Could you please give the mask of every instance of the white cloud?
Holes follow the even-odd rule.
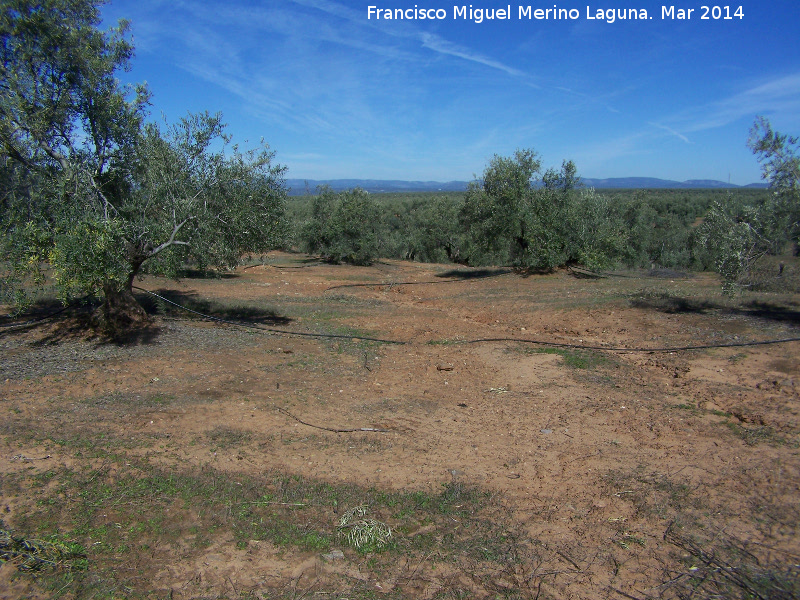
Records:
[[[413,37],[421,41],[423,47],[437,53],[454,57],[502,71],[514,77],[528,77],[525,73],[496,60],[482,55],[462,46],[453,43],[436,34],[422,31],[413,26],[406,26],[401,28],[394,24],[384,21],[367,21],[362,13],[328,0],[291,0],[297,4],[314,8],[349,21],[359,26],[372,28],[394,37],[405,38]],[[379,51],[377,47],[372,51]]]
[[[691,143],[689,139],[684,135],[667,126],[656,123],[650,122],[648,124],[666,131],[672,135],[678,138],[687,143]]]
[[[437,35],[426,32],[420,32],[419,36],[423,46],[438,53],[454,56],[469,61],[503,71],[510,75],[517,77],[526,77],[525,73],[496,61],[473,52],[468,49],[452,43],[444,39]]]
[[[800,113],[800,73],[795,73],[763,82],[726,98],[684,111],[672,117],[669,121],[679,123],[682,131],[701,131],[724,126],[744,118],[750,120],[759,114],[777,114],[781,118],[795,120]]]

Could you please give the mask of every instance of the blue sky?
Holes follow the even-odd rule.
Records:
[[[760,181],[760,167],[745,143],[756,115],[766,115],[778,131],[800,135],[800,3],[794,0],[729,4],[731,16],[742,5],[743,18],[702,20],[701,4],[675,4],[676,8],[695,8],[689,20],[662,19],[660,2],[620,0],[610,4],[530,2],[511,4],[511,19],[481,21],[453,17],[456,3],[322,0],[230,0],[226,2],[163,0],[117,0],[102,8],[107,26],[122,18],[130,19],[137,52],[126,81],[147,81],[153,94],[152,116],[175,121],[189,111],[221,111],[236,142],[266,140],[293,179],[359,178],[445,181],[467,180],[480,173],[494,154],[510,155],[518,148],[535,148],[547,168],[572,158],[584,177],[645,176],[679,180],[714,179],[744,184]],[[368,20],[369,5],[383,9],[424,8],[444,9],[445,20]],[[587,19],[587,12],[617,7],[647,10],[650,20]],[[577,12],[578,19],[520,19],[518,7],[550,8],[554,6]],[[509,2],[472,2],[472,8],[506,8]]]

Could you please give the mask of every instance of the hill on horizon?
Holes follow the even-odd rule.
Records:
[[[335,191],[341,191],[356,188],[361,188],[371,193],[462,191],[467,189],[469,182],[461,181],[438,182],[434,181],[377,180],[367,179],[339,179],[321,180],[287,179],[286,182],[290,189],[290,196],[315,194],[317,187],[327,185]],[[584,186],[599,189],[673,189],[768,188],[767,183],[753,183],[742,186],[716,180],[690,180],[681,182],[647,177],[601,178],[580,178]]]

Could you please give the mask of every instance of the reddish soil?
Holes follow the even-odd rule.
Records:
[[[40,471],[78,462],[74,448],[53,442],[58,431],[150,442],[132,444],[126,455],[177,470],[203,465],[234,474],[257,475],[273,469],[331,482],[436,493],[455,481],[490,493],[507,511],[508,529],[539,550],[508,568],[473,565],[479,575],[471,578],[444,556],[401,557],[378,573],[350,549],[341,561],[259,540],[242,549],[229,533],[213,536],[205,549],[179,552],[149,567],[141,589],[163,598],[269,596],[270,591],[292,589],[297,597],[346,598],[347,581],[358,581],[377,592],[422,598],[463,596],[494,597],[516,582],[518,598],[669,597],[669,575],[692,569],[692,554],[674,533],[676,527],[713,548],[724,541],[756,556],[758,565],[796,572],[800,561],[800,360],[797,342],[660,352],[661,348],[798,338],[798,297],[787,295],[750,295],[724,300],[711,276],[676,279],[645,277],[580,278],[568,271],[525,277],[509,272],[395,262],[360,268],[312,263],[301,256],[275,253],[262,265],[239,269],[233,278],[170,281],[148,277],[138,285],[199,307],[210,302],[216,313],[263,327],[301,333],[333,333],[344,338],[300,337],[193,318],[160,317],[152,337],[122,346],[90,339],[58,320],[3,332],[0,404],[7,421],[0,430],[0,476]],[[34,594],[33,582],[0,569],[0,599]],[[10,527],[28,506],[26,495],[2,494],[3,519]],[[530,340],[609,349],[552,352]],[[405,342],[394,344],[363,341],[358,336]],[[241,436],[233,444],[219,441],[233,431]],[[337,433],[321,428],[381,430]],[[660,350],[619,352],[620,348]]]

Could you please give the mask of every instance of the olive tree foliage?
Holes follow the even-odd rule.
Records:
[[[0,139],[4,172],[2,209],[5,258],[10,261],[10,282],[17,282],[26,274],[41,275],[38,269],[43,260],[49,260],[65,290],[73,286],[76,272],[85,271],[80,264],[70,263],[70,256],[88,264],[87,277],[94,278],[106,270],[111,250],[108,244],[117,234],[110,220],[114,211],[110,196],[111,187],[124,187],[148,97],[146,87],[121,87],[113,72],[126,68],[134,49],[126,39],[127,23],[102,34],[95,28],[100,19],[96,5],[78,0],[49,0],[42,2],[10,0],[2,4],[0,19]],[[97,262],[69,244],[93,240]],[[6,278],[5,295],[12,289]]]
[[[571,263],[579,263],[591,268],[601,268],[612,264],[623,251],[627,238],[621,218],[614,206],[604,197],[582,187],[573,161],[564,161],[560,170],[550,169],[543,173],[538,155],[532,150],[517,150],[512,157],[494,156],[480,179],[469,186],[461,213],[461,221],[467,232],[467,236],[482,263],[501,258],[520,268],[548,270]]]
[[[676,213],[681,207],[663,207],[660,212],[653,205],[648,192],[638,189],[629,200],[615,198],[628,235],[628,243],[623,252],[623,262],[630,267],[651,267],[687,268],[691,266],[693,260],[691,235],[693,231],[691,224],[695,219],[692,213]]]
[[[268,250],[281,244],[284,229],[285,167],[271,164],[275,155],[263,141],[259,147],[244,151],[232,144],[220,114],[191,114],[163,130],[153,124],[145,126],[138,150],[138,173],[135,189],[130,202],[122,207],[122,216],[127,225],[130,266],[147,262],[148,271],[175,277],[188,262],[202,269],[210,266],[232,268],[238,265],[243,254]]]
[[[579,190],[570,196],[567,204],[564,233],[566,262],[579,264],[590,269],[601,269],[613,266],[623,259],[629,245],[630,235],[620,214],[619,208],[607,196],[596,193],[593,188]]]
[[[122,86],[116,77],[118,71],[127,69],[133,53],[126,22],[106,32],[100,31],[99,0],[6,0],[0,15],[0,116],[3,258],[7,266],[3,281],[3,293],[20,301],[27,280],[41,281],[44,268],[53,276],[63,300],[86,294],[103,298],[103,322],[114,331],[148,320],[132,294],[133,279],[144,269],[174,276],[186,259],[205,265],[234,266],[242,252],[262,250],[273,245],[280,226],[285,195],[282,167],[270,164],[273,156],[266,145],[246,153],[231,145],[219,116],[190,115],[171,127],[143,124],[150,96],[145,86]]]
[[[732,295],[739,291],[742,278],[750,271],[757,260],[766,254],[769,242],[762,227],[765,215],[763,207],[734,205],[714,202],[698,231],[697,238],[706,262],[721,276],[723,294]]]
[[[383,239],[382,250],[387,257],[424,262],[441,263],[451,262],[456,263],[467,261],[463,232],[459,220],[460,209],[463,203],[463,196],[454,193],[445,195],[420,195],[407,202],[383,202]]]
[[[527,208],[533,198],[533,178],[540,173],[541,163],[536,153],[531,150],[517,150],[513,157],[494,156],[484,171],[482,178],[469,185],[461,212],[461,222],[474,248],[473,252],[484,255],[501,254],[508,260],[514,255],[524,251],[526,243]]]
[[[771,187],[779,198],[782,204],[781,208],[796,218],[798,209],[797,201],[800,192],[800,137],[775,132],[766,118],[758,117],[751,129],[748,145],[755,154],[762,165],[762,178],[769,181]],[[796,227],[798,223],[792,223]]]
[[[748,145],[757,156],[762,166],[762,177],[768,181],[771,193],[767,200],[757,204],[725,203],[715,202],[711,207],[698,231],[697,240],[712,266],[721,275],[724,294],[732,294],[740,290],[742,281],[751,271],[757,260],[766,254],[780,254],[789,242],[797,244],[800,239],[800,162],[798,138],[775,132],[766,118],[758,117],[751,130]]]
[[[322,186],[313,200],[311,217],[301,232],[301,238],[305,251],[311,254],[321,255],[325,260],[335,263],[343,262],[358,265],[369,265],[380,255],[382,223],[380,207],[367,191],[357,188],[337,193],[327,186]]]
[[[468,249],[459,220],[459,216],[463,205],[463,200],[450,196],[439,196],[428,200],[420,205],[414,213],[414,223],[418,232],[418,259],[429,262],[443,262],[464,263],[468,261]]]

